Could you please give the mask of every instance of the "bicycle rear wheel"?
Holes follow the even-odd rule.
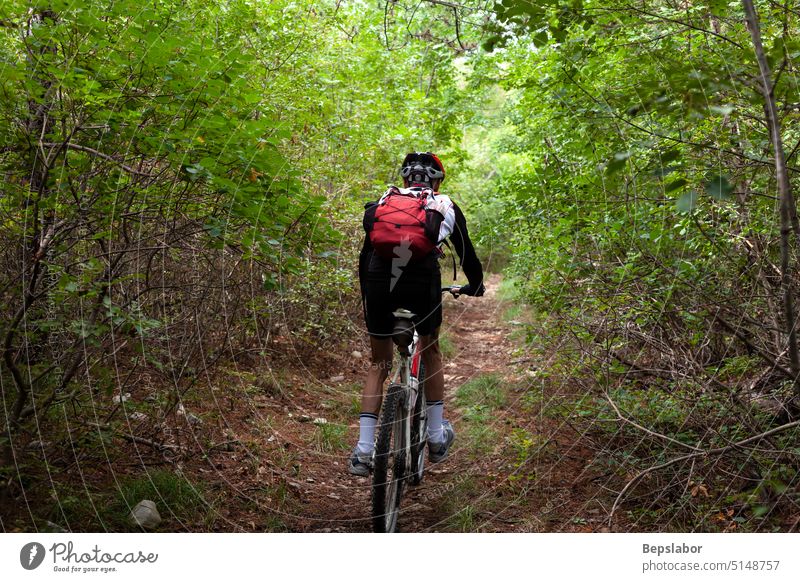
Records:
[[[419,485],[422,480],[424,475],[425,449],[427,442],[427,414],[424,387],[425,371],[424,364],[420,363],[418,375],[419,391],[416,401],[411,422],[411,458],[409,467],[410,475],[409,480],[412,485]]]
[[[391,383],[384,401],[375,453],[372,494],[372,511],[373,531],[377,533],[390,533],[396,531],[401,496],[406,475],[405,430],[404,416],[405,400],[402,386]]]

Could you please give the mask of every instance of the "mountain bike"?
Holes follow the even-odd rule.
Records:
[[[427,410],[424,387],[425,372],[419,348],[418,335],[414,327],[416,315],[405,309],[394,311],[395,323],[392,338],[397,348],[399,364],[390,382],[383,405],[375,448],[372,493],[372,511],[373,531],[377,533],[396,532],[401,498],[406,481],[416,486],[423,480],[427,439]],[[442,293],[449,292],[455,297],[459,297],[460,287],[442,287]]]

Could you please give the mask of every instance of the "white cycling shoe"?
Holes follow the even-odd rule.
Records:
[[[358,448],[356,447],[349,458],[348,463],[349,472],[354,475],[365,477],[369,475],[373,468],[372,453],[365,453],[359,452]]]
[[[442,461],[448,456],[450,448],[455,438],[454,430],[449,421],[445,420],[442,423],[442,429],[444,436],[444,441],[440,443],[435,443],[429,440],[428,441],[428,445],[429,453],[428,458],[431,463],[438,463]]]

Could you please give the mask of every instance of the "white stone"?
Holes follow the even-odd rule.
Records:
[[[154,502],[150,500],[142,500],[131,510],[130,518],[135,524],[145,529],[153,529],[161,523],[162,519],[158,511]]]

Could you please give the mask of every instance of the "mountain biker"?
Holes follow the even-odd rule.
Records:
[[[359,258],[359,276],[365,318],[371,346],[371,364],[362,394],[359,439],[349,459],[348,466],[351,475],[368,476],[372,463],[376,427],[382,399],[383,386],[392,365],[393,347],[391,336],[394,324],[392,312],[402,307],[418,315],[416,327],[419,337],[419,347],[426,372],[424,386],[427,403],[429,461],[436,464],[446,458],[455,436],[451,423],[443,419],[444,405],[444,383],[441,354],[438,339],[442,320],[440,258],[442,254],[440,246],[448,236],[460,259],[460,263],[469,283],[460,289],[460,294],[478,296],[484,293],[483,270],[468,234],[465,218],[460,208],[448,197],[437,192],[445,176],[443,164],[432,152],[413,152],[406,155],[401,167],[404,189],[390,188],[379,201],[369,203],[365,206],[364,227],[367,233]],[[390,192],[406,195],[411,194],[426,202],[422,205],[433,221],[426,220],[426,235],[432,228],[433,250],[420,258],[409,258],[408,249],[398,248],[391,260],[377,251],[369,236],[376,223],[376,213]]]

